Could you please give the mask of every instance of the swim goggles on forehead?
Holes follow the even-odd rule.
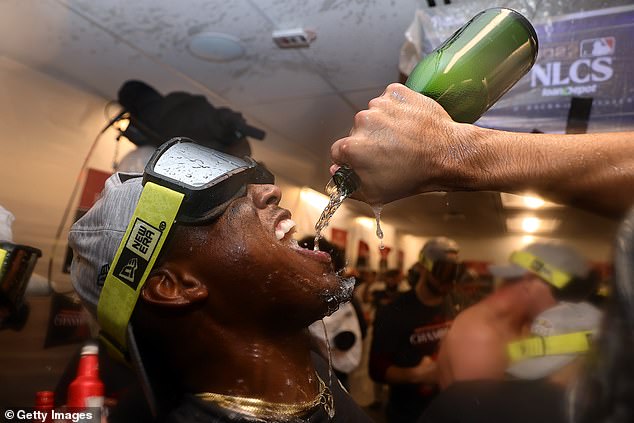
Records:
[[[441,282],[453,282],[457,280],[463,272],[464,268],[463,264],[457,261],[447,259],[435,260],[431,260],[421,253],[419,257],[419,260],[423,267],[434,277]]]
[[[241,159],[201,146],[186,138],[175,138],[160,146],[146,166],[143,178],[143,189],[133,215],[106,275],[97,310],[98,320],[102,329],[101,337],[111,353],[127,362],[128,352],[128,324],[142,288],[160,253],[174,222],[197,224],[208,222],[220,216],[232,200],[244,195],[248,184],[266,184],[275,182],[270,172],[250,158]]]
[[[197,144],[186,138],[175,138],[162,145],[154,154],[146,166],[143,183],[152,182],[183,194],[184,196],[177,218],[178,222],[189,223],[206,222],[218,216],[216,209],[231,200],[245,194],[247,184],[274,184],[274,176],[264,167],[248,157],[241,159]]]

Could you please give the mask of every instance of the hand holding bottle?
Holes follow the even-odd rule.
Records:
[[[438,103],[397,83],[388,86],[382,95],[370,101],[368,109],[357,113],[354,124],[349,136],[336,141],[331,148],[331,157],[335,165],[331,169],[331,175],[341,163],[352,167],[362,182],[361,188],[351,196],[371,204],[386,203],[422,192],[445,189],[444,182],[448,180],[456,181],[458,169],[451,171],[452,167],[465,166],[463,161],[473,154],[474,141],[470,133],[472,126],[455,122]]]
[[[525,74],[529,71],[536,59],[538,47],[536,32],[528,20],[516,11],[505,8],[492,8],[479,13],[417,64],[404,85],[433,99],[442,106],[434,107],[422,96],[417,97],[395,85],[389,86],[382,96],[371,101],[369,110],[357,114],[354,127],[347,141],[334,143],[331,153],[334,163],[347,165],[342,169],[334,168],[332,182],[345,197],[361,187],[356,197],[372,204],[383,203],[421,192],[442,189],[442,178],[454,177],[451,166],[438,174],[437,168],[464,159],[463,155],[472,151],[459,143],[466,138],[459,136],[456,144],[445,145],[447,140],[458,136],[455,132],[458,127],[447,122],[447,117],[457,122],[473,123],[485,112]],[[418,146],[411,144],[411,139],[421,143],[436,143],[445,149],[429,151],[426,145]],[[383,182],[378,179],[388,173],[394,173],[393,168],[405,171]],[[364,153],[358,150],[363,147],[369,148]],[[454,186],[457,181],[449,179]]]

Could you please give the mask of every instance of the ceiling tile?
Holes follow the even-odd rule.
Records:
[[[293,143],[303,147],[308,153],[313,154],[315,158],[325,159],[331,143],[348,133],[353,121],[354,111],[337,95],[324,95],[317,97],[279,102],[272,104],[265,104],[246,107],[244,112],[266,123],[271,127]]]
[[[296,0],[257,0],[257,5],[279,29],[298,27],[313,29],[317,34],[317,39],[309,48],[301,51],[311,62],[317,64],[328,80],[339,90],[365,89],[383,85],[398,79],[398,62],[400,49],[404,41],[404,32],[413,20],[417,0],[372,0],[311,2]]]
[[[245,0],[219,1],[191,0],[177,8],[172,1],[157,1],[131,2],[124,9],[119,1],[111,0],[101,1],[97,4],[88,0],[72,0],[71,6],[99,23],[110,31],[145,53],[177,69],[233,103],[240,105],[267,102],[277,99],[313,95],[334,91],[322,77],[316,67],[306,62],[305,57],[294,50],[281,50],[273,42],[271,36],[274,26],[260,11]],[[194,56],[188,51],[188,42],[191,36],[202,32],[220,32],[234,36],[241,40],[246,52],[242,58],[229,62],[209,62]]]

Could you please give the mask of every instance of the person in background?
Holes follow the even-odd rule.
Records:
[[[508,344],[525,337],[525,330],[540,314],[561,302],[579,303],[588,299],[598,289],[598,279],[590,269],[586,259],[573,248],[565,244],[554,242],[535,242],[511,254],[509,266],[490,266],[491,273],[503,280],[501,287],[483,300],[465,310],[457,316],[441,345],[438,360],[440,387],[445,388],[455,381],[481,379],[504,379],[510,363],[507,348]],[[585,303],[589,309],[594,308],[589,304]]]
[[[27,322],[30,312],[30,306],[25,298],[30,285],[32,291],[36,291],[38,285],[46,287],[41,291],[48,292],[48,284],[41,284],[42,278],[32,274],[37,260],[42,255],[41,250],[33,247],[14,243],[12,227],[15,218],[12,213],[0,205],[0,330],[9,329],[16,331],[22,330]]]
[[[386,414],[388,422],[415,422],[426,407],[438,392],[437,379],[437,370],[435,360],[439,342],[446,332],[451,322],[453,315],[447,301],[448,295],[457,277],[459,268],[457,243],[451,239],[440,237],[427,241],[421,250],[419,258],[421,265],[420,277],[414,288],[398,297],[394,302],[377,311],[370,353],[369,374],[375,382],[389,384],[389,397],[386,409]]]
[[[421,269],[421,265],[420,262],[416,261],[408,270],[407,275],[407,282],[410,288],[410,289],[414,289],[420,278]]]
[[[373,289],[375,289],[374,285],[376,284],[377,272],[366,267],[355,270],[357,274],[356,279],[357,282],[355,286],[354,297],[357,298],[358,303],[361,304],[365,319],[370,326],[374,317],[374,310],[371,293]]]
[[[381,275],[381,280],[374,283],[367,289],[367,295],[369,300],[373,321],[378,312],[385,307],[393,303],[401,293],[406,291],[408,287],[404,287],[401,283],[402,279],[402,275],[399,269],[389,269]],[[381,409],[383,404],[385,393],[385,384],[380,381],[374,381],[373,386],[374,401],[370,404],[370,408],[377,410]]]
[[[539,346],[557,339],[561,342],[564,336],[568,337],[564,347],[573,347],[580,342],[588,344],[586,338],[590,332],[594,334],[599,330],[601,314],[597,308],[585,302],[577,303],[563,302],[542,312],[532,322],[530,330],[532,338],[526,339],[533,346],[525,348],[526,356],[518,358],[506,371],[513,378],[504,380],[483,379],[455,382],[442,392],[428,407],[419,421],[426,423],[479,423],[512,422],[524,423],[543,422],[567,422],[564,395],[566,391],[571,391],[578,385],[587,352],[585,348],[571,348],[566,351],[552,351],[558,353],[539,356]],[[535,355],[527,354],[535,351]]]
[[[377,313],[382,308],[394,302],[395,299],[402,293],[401,288],[402,273],[397,269],[389,269],[382,275],[382,285],[371,289],[371,301]]]

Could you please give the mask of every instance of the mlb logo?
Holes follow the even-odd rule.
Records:
[[[581,41],[580,46],[580,57],[590,57],[610,55],[614,54],[615,46],[615,37],[603,37],[601,38],[588,39]]]

